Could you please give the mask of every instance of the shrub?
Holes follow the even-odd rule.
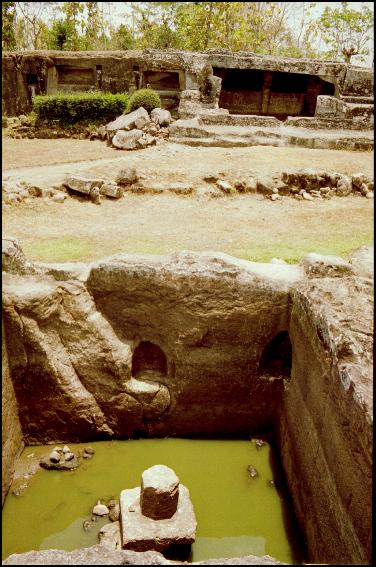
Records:
[[[134,111],[141,107],[142,107],[150,113],[153,109],[161,107],[161,101],[159,96],[154,90],[145,88],[135,91],[130,97],[128,107],[128,112]]]
[[[73,124],[82,121],[108,121],[112,120],[126,111],[130,97],[125,93],[115,94],[95,92],[93,93],[78,93],[68,94],[62,93],[54,95],[39,95],[34,97],[33,102],[33,107],[38,119],[50,122],[54,121],[62,125]]]

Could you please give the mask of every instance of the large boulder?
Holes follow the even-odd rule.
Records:
[[[120,130],[116,133],[112,140],[113,146],[119,149],[124,149],[129,150],[138,148],[139,146],[137,142],[143,135],[143,130],[135,129],[130,131]]]
[[[160,108],[156,108],[151,111],[151,117],[152,121],[161,126],[169,126],[172,120],[171,114],[168,110]]]
[[[120,130],[124,130],[126,131],[136,127],[136,120],[137,122],[137,127],[141,128],[149,122],[150,118],[148,113],[142,106],[136,110],[130,113],[121,115],[113,121],[106,125],[106,129],[109,135],[113,135]]]

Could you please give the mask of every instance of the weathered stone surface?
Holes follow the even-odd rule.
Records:
[[[196,137],[201,138],[209,137],[210,135],[203,126],[202,120],[198,117],[187,119],[180,119],[171,124],[170,129],[170,136],[176,136],[181,137],[188,136],[188,137],[192,136]]]
[[[185,545],[191,545],[195,540],[195,535],[197,523],[188,490],[184,485],[180,484],[177,511],[172,517],[160,521],[156,521],[142,514],[140,503],[140,488],[136,488],[122,491],[120,497],[121,521],[122,545],[123,549],[131,549],[137,551],[141,551],[152,550],[161,551],[174,544]]]
[[[164,558],[162,554],[150,551],[139,553],[133,551],[117,550],[108,549],[106,545],[99,545],[71,551],[53,550],[32,551],[21,554],[14,554],[3,561],[3,565],[122,565],[126,564],[141,565],[168,565],[172,563]]]
[[[99,534],[99,539],[100,545],[104,546],[110,549],[116,550],[117,549],[121,549],[121,542],[120,525],[119,521],[115,521],[112,523],[106,524],[100,529]]]
[[[90,195],[92,188],[96,187],[100,188],[105,181],[102,179],[91,179],[76,175],[70,175],[65,178],[64,185],[70,189],[84,194]]]
[[[99,516],[105,516],[109,514],[109,510],[107,506],[98,501],[96,505],[94,507],[92,511],[93,514]]]
[[[24,447],[23,437],[18,415],[18,408],[15,396],[14,389],[10,372],[3,325],[2,322],[2,504],[4,504],[5,497],[11,485],[15,468],[15,462]]]
[[[374,248],[370,246],[362,246],[351,254],[349,260],[356,274],[363,277],[374,278]]]
[[[120,508],[119,503],[116,503],[112,508],[108,507],[110,508],[109,519],[113,522],[115,522],[119,520],[120,516]]]
[[[302,257],[301,263],[307,275],[311,277],[340,277],[353,274],[353,268],[351,264],[339,257],[333,256],[325,256],[314,253],[310,253]]]
[[[161,126],[169,126],[172,120],[171,113],[167,110],[160,108],[156,108],[151,111],[151,119],[157,124]]]
[[[59,452],[55,450],[51,452],[48,458],[53,463],[58,463],[60,460],[61,456]]]
[[[141,496],[140,503],[142,514],[155,520],[170,518],[176,512],[179,495],[179,479],[173,470],[163,465],[156,465],[142,472],[141,483]]]
[[[108,133],[112,135],[121,130],[125,131],[131,129],[135,127],[136,120],[142,120],[144,126],[150,119],[148,112],[142,107],[128,114],[124,114],[120,116],[115,120],[107,124],[106,128]]]
[[[135,130],[128,131],[122,130],[118,130],[115,135],[112,139],[113,146],[119,149],[127,149],[125,150],[135,149],[138,147],[137,142],[143,135],[142,130],[134,129]]]
[[[113,434],[121,438],[143,429],[146,435],[235,433],[264,429],[276,423],[279,443],[296,510],[309,545],[312,562],[368,564],[371,560],[372,397],[372,270],[370,250],[360,250],[347,261],[330,258],[305,258],[301,266],[250,263],[221,254],[184,252],[170,256],[121,255],[93,264],[86,286],[82,281],[58,282],[49,277],[5,275],[3,280],[5,335],[11,373],[25,438],[30,443],[57,440],[61,443]],[[292,346],[292,378],[264,381],[258,369],[265,352],[279,332],[289,333]],[[158,397],[167,394],[170,400],[157,419],[147,413]]]
[[[339,196],[345,196],[349,195],[352,191],[352,186],[350,178],[347,176],[341,176],[339,180],[337,182],[337,191],[336,191]]]
[[[321,277],[299,284],[294,292],[290,326],[290,335],[295,354],[290,385],[281,406],[277,431],[283,463],[298,519],[304,531],[307,542],[310,563],[320,562],[346,564],[366,564],[371,561],[372,392],[371,320],[373,316],[372,280],[363,277],[351,276],[347,270],[344,278]]]
[[[115,183],[105,183],[101,186],[100,191],[100,193],[107,196],[113,198],[118,199],[123,196],[123,191],[121,187],[120,187]]]
[[[27,260],[17,239],[12,237],[2,237],[2,271],[12,274],[24,275],[29,274],[34,274],[38,271],[33,264]]]
[[[119,171],[116,177],[115,182],[119,185],[124,185],[126,186],[131,185],[136,182],[137,182],[138,178],[138,175],[135,167],[131,167],[127,168],[124,168]]]
[[[50,470],[57,470],[61,471],[68,470],[73,470],[79,467],[80,463],[79,459],[72,453],[67,453],[65,456],[61,455],[58,460],[56,456],[51,460],[51,455],[41,458],[40,462],[40,466],[45,469]]]
[[[219,179],[216,183],[217,186],[223,193],[230,194],[233,192],[234,192],[234,188],[232,186],[228,181],[223,179]]]
[[[176,562],[166,559],[161,553],[153,551],[139,552],[124,550],[113,550],[101,545],[97,545],[90,547],[71,551],[53,550],[32,551],[20,554],[13,554],[3,561],[3,565],[122,565],[126,564],[137,565],[181,565],[181,562]],[[259,557],[251,556],[244,556],[246,557],[214,559],[196,563],[192,563],[192,565],[282,565],[284,564],[268,556]]]

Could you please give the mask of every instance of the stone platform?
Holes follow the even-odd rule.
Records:
[[[132,489],[122,490],[120,497],[120,508],[121,512],[120,523],[122,539],[122,548],[137,551],[144,551],[151,550],[160,551],[164,550],[172,545],[190,545],[195,541],[196,520],[188,489],[180,483],[179,488],[179,495],[176,512],[170,518],[159,520],[155,520],[142,514],[140,502],[141,491],[140,487]]]

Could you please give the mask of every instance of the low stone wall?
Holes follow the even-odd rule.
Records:
[[[15,397],[14,390],[9,368],[8,357],[7,351],[4,339],[4,328],[2,328],[2,423],[2,505],[12,482],[15,466],[15,462],[24,447],[23,436],[19,420],[17,402]]]

